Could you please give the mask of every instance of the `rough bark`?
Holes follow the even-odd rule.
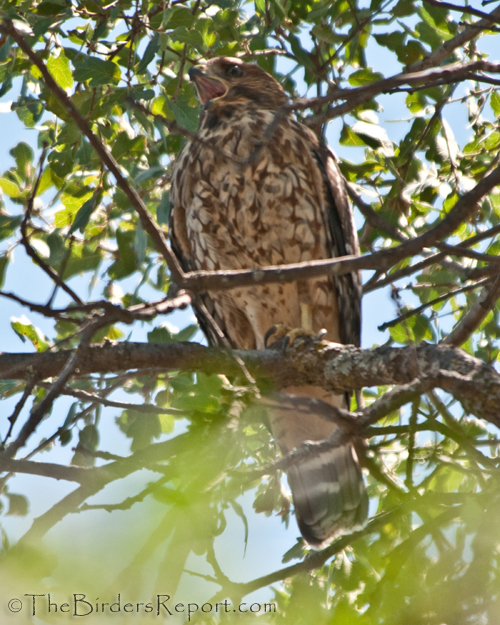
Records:
[[[461,402],[466,409],[477,416],[500,426],[500,376],[495,369],[454,346],[423,344],[399,348],[385,346],[367,350],[303,337],[295,340],[293,344],[285,349],[279,347],[258,351],[235,350],[234,355],[227,351],[194,343],[151,344],[131,343],[92,345],[82,357],[75,372],[76,378],[91,373],[107,373],[146,369],[164,371],[202,371],[206,373],[241,374],[241,366],[234,356],[242,360],[255,377],[273,380],[276,389],[290,385],[313,384],[338,392],[360,389],[371,386],[407,384],[415,380],[426,381],[426,387],[439,388],[448,392]],[[56,353],[47,352],[32,354],[0,354],[0,379],[30,379],[39,381],[58,375],[72,354],[69,350]]]

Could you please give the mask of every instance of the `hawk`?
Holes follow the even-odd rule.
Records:
[[[173,248],[185,270],[237,270],[330,258],[359,252],[356,231],[344,181],[332,152],[306,127],[296,121],[287,106],[288,98],[278,82],[258,66],[235,58],[217,57],[189,71],[203,108],[197,134],[188,141],[175,161],[172,174],[170,234]],[[360,345],[360,282],[357,273],[339,277],[322,277],[283,284],[260,285],[202,294],[194,311],[210,343],[221,344],[221,335],[236,349],[264,349],[268,330],[278,324],[317,333],[324,329],[326,340]],[[302,458],[287,471],[300,532],[312,547],[321,548],[339,535],[362,527],[367,517],[367,497],[354,442]],[[347,408],[347,399],[314,386],[289,387],[270,402],[270,430],[284,455],[305,442],[326,440],[338,425],[324,418],[332,406]]]

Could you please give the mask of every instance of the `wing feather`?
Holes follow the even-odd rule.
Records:
[[[326,185],[326,198],[328,210],[327,220],[328,224],[331,244],[331,258],[348,255],[359,255],[359,245],[352,207],[348,198],[345,181],[341,173],[334,153],[323,143],[319,142],[315,151],[315,155]],[[340,332],[342,343],[360,346],[361,320],[361,280],[359,272],[334,277],[333,280],[339,302],[340,324]]]

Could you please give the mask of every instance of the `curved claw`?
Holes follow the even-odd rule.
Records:
[[[264,336],[264,345],[266,349],[271,347],[276,349],[280,349],[284,352],[290,343],[292,330],[288,327],[281,324],[277,324],[268,329]],[[272,345],[269,345],[269,339],[273,337]]]
[[[273,324],[266,332],[264,336],[264,346],[267,350],[268,346],[268,341],[277,331],[277,326]]]

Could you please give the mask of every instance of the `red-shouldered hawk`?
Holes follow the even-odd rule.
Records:
[[[358,253],[357,236],[344,182],[333,153],[306,127],[297,122],[286,108],[288,99],[278,82],[256,65],[233,58],[219,57],[189,71],[203,107],[197,136],[187,142],[174,164],[171,194],[171,237],[173,246],[185,270],[233,270],[286,264]],[[283,284],[271,284],[201,294],[203,305],[195,312],[211,344],[221,343],[205,312],[213,317],[232,347],[244,349],[263,349],[266,332],[275,324],[317,332],[325,328],[327,340],[360,345],[360,282],[357,273],[338,277],[323,277]],[[353,442],[300,460],[287,471],[298,524],[304,538],[315,548],[323,547],[337,535],[362,527],[367,517],[367,495]],[[280,402],[273,401],[270,418],[272,432],[284,455],[305,441],[325,440],[338,426],[322,417],[329,405],[347,408],[347,399],[314,386],[288,387]]]

